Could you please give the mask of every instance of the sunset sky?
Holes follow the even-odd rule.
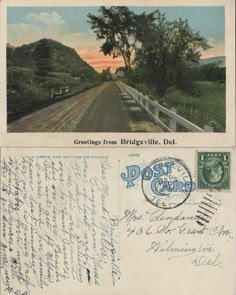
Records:
[[[8,27],[7,42],[14,46],[18,46],[36,41],[42,38],[51,38],[75,49],[82,58],[99,72],[110,66],[113,72],[118,67],[123,66],[123,62],[121,58],[113,59],[109,56],[105,56],[99,51],[103,41],[96,40],[96,36],[91,29],[87,21],[87,17],[88,13],[98,15],[98,7],[8,7]],[[213,48],[203,53],[202,58],[205,58],[225,55],[224,50],[225,27],[224,26],[224,7],[128,7],[136,13],[140,13],[145,12],[149,13],[157,9],[165,13],[169,20],[180,19],[188,19],[190,25],[195,31],[199,31],[204,37],[208,39]]]

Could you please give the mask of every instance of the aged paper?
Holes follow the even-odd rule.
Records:
[[[150,1],[146,4],[142,1],[104,1],[100,3],[96,1],[46,1],[39,3],[34,1],[4,0],[1,4],[1,120],[1,135],[4,146],[29,146],[71,147],[75,146],[86,147],[148,147],[194,147],[201,146],[203,142],[207,146],[233,147],[235,143],[235,52],[234,1],[227,0],[209,1]],[[11,61],[10,56],[11,50],[19,46],[33,42],[45,37],[59,42],[77,50],[77,53],[83,57],[95,67],[107,58],[111,61],[122,65],[120,56],[114,59],[103,55],[98,51],[103,42],[95,45],[96,35],[88,25],[86,17],[90,12],[96,14],[100,5],[125,5],[129,7],[133,7],[134,11],[148,13],[158,8],[165,13],[168,20],[187,19],[194,30],[205,37],[211,48],[205,52],[205,57],[220,57],[222,61],[217,60],[224,68],[216,82],[211,81],[212,77],[201,77],[200,88],[194,93],[187,97],[181,93],[169,94],[172,104],[168,103],[169,99],[150,100],[146,97],[149,89],[136,91],[139,85],[134,86],[134,90],[121,85],[118,78],[112,82],[94,87],[80,95],[76,95],[56,103],[58,97],[74,91],[73,87],[69,89],[66,82],[56,82],[59,76],[55,74],[56,68],[51,74],[40,79],[35,76],[27,62],[30,62],[31,51],[19,56],[17,61]],[[77,89],[80,84],[84,87],[87,82],[82,82],[80,74],[75,73],[73,79],[78,82]],[[112,97],[119,92],[123,98],[118,97],[116,101],[110,101],[108,97]],[[45,88],[49,93],[46,99],[46,92]],[[6,43],[8,49],[6,57]],[[70,78],[66,74],[65,80]],[[42,91],[42,98],[38,93]],[[77,24],[71,29],[73,23]],[[82,28],[86,29],[86,35]],[[159,75],[151,74],[151,77]]]
[[[130,294],[171,295],[236,295],[236,262],[235,149],[235,5],[233,0],[197,0],[105,1],[50,0],[41,2],[30,0],[0,0],[0,7],[0,185],[0,288],[3,295],[93,294],[116,295]],[[188,68],[183,79],[171,81],[181,73],[172,61],[173,47],[178,51],[178,34],[160,34],[146,30],[141,21],[136,34],[140,39],[134,47],[137,52],[143,42],[146,51],[140,51],[142,58],[136,63],[134,54],[127,50],[128,62],[133,63],[127,76],[121,52],[105,55],[101,51],[104,40],[97,40],[96,29],[88,21],[99,14],[99,6],[124,6],[140,17],[158,10],[164,27],[196,33],[195,40],[187,50],[180,53],[185,56],[194,52],[198,58],[197,47],[206,47],[196,68]],[[161,60],[145,60],[143,53],[156,53],[163,38],[169,39]],[[152,73],[152,65],[162,63],[158,71]],[[102,50],[109,53],[109,41]],[[115,33],[115,41],[119,41],[119,34]],[[180,68],[185,65],[179,58]],[[150,38],[150,32],[156,37]]]
[[[112,149],[26,149],[2,148],[1,166],[1,294],[127,294],[134,292],[141,295],[145,292],[149,294],[222,294],[235,295],[235,149],[135,149],[122,149],[122,155],[119,150]]]

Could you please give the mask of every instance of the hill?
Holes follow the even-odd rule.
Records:
[[[14,48],[9,43],[7,46],[7,62],[8,66],[14,66],[32,69],[35,69],[35,65],[34,54],[35,50],[38,46],[42,40],[46,43],[50,51],[50,60],[51,72],[59,72],[68,73],[74,76],[79,76],[83,75],[90,76],[90,75],[95,76],[99,74],[88,64],[81,58],[75,50],[56,41],[51,39],[41,39],[39,41],[18,47]]]
[[[204,65],[213,63],[218,65],[218,67],[225,67],[225,56],[217,56],[219,57],[215,57],[204,59],[200,59],[200,65]]]
[[[66,87],[69,91],[66,97],[73,96],[85,90],[102,83],[102,76],[98,73],[78,55],[75,50],[56,41],[49,39],[42,39],[36,42],[18,47],[14,47],[7,43],[7,103],[8,121],[14,120],[27,114],[54,103],[59,99],[64,99],[65,96],[55,99],[51,99],[51,94],[54,90],[58,93],[59,89]]]

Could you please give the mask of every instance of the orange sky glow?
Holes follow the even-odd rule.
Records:
[[[82,59],[83,59],[97,71],[100,72],[108,67],[110,67],[111,72],[115,72],[116,69],[122,66],[124,66],[124,63],[122,57],[119,57],[114,59],[110,56],[105,56],[102,52],[98,52],[98,50],[96,47],[86,48],[81,48],[79,47],[75,49]],[[219,44],[216,46],[206,51],[203,51],[202,54],[201,58],[203,59],[208,58],[219,56],[224,56],[225,54],[224,48],[224,44]]]
[[[113,59],[112,56],[106,56],[101,52],[99,52],[97,47],[85,48],[77,47],[76,50],[79,55],[83,59],[97,71],[100,72],[108,67],[110,67],[111,72],[115,72],[115,70],[119,67],[124,66],[124,63],[122,57],[120,57]]]
[[[202,54],[201,58],[203,59],[205,58],[209,58],[219,56],[225,56],[225,45],[222,43],[217,43],[219,44],[215,44],[213,48],[208,49],[207,51],[203,51]]]
[[[45,7],[10,7],[7,11],[7,42],[14,46],[20,46],[24,44],[29,44],[43,38],[47,38],[55,40],[65,45],[76,49],[77,53],[89,64],[99,72],[109,67],[113,73],[118,67],[125,65],[121,56],[114,59],[110,56],[106,56],[99,51],[104,41],[97,39],[96,35],[91,28],[91,26],[88,22],[88,12],[98,16],[99,11],[99,7]],[[224,43],[225,36],[224,35],[224,7],[200,7],[196,8],[184,7],[159,7],[171,20],[180,18],[189,20],[194,31],[199,31],[208,41],[212,48],[202,53],[202,58],[208,58],[216,56],[225,56]],[[155,8],[151,7],[133,7],[132,9],[139,14],[144,12],[148,13],[153,12]]]

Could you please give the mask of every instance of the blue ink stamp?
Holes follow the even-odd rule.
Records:
[[[141,169],[138,165],[126,166],[126,172],[121,173],[121,177],[126,183],[126,188],[134,187],[137,182],[141,178],[142,191],[147,201],[156,206],[163,209],[172,209],[177,207],[183,204],[189,197],[191,192],[195,190],[196,185],[193,181],[189,170],[182,160],[174,158],[168,157],[157,159],[150,163],[147,167]]]

